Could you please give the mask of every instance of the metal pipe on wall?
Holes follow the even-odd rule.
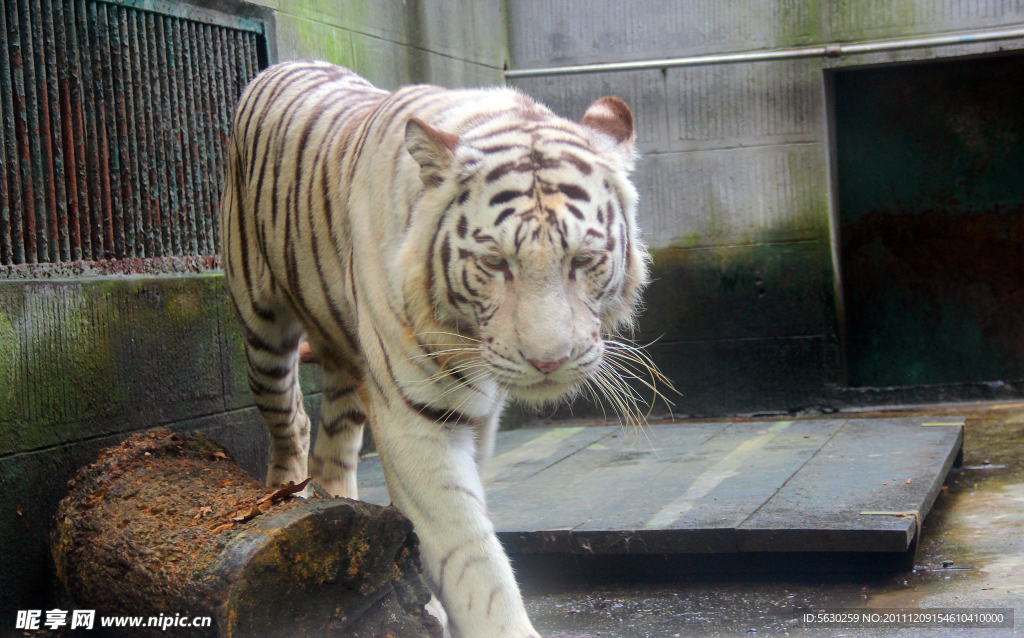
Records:
[[[683,57],[615,63],[603,63],[527,69],[511,69],[504,72],[506,79],[627,71],[645,70],[782,60],[821,57],[836,58],[849,55],[857,55],[920,48],[969,44],[1019,38],[1024,38],[1024,27],[998,30],[980,31],[954,35],[921,37],[889,40],[878,40],[855,43],[822,45],[718,54],[709,54]]]

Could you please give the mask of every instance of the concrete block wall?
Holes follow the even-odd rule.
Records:
[[[247,471],[262,477],[268,440],[262,421],[252,405],[245,374],[243,344],[227,299],[222,272],[207,270],[207,260],[181,260],[185,267],[155,263],[143,269],[165,275],[95,276],[115,269],[87,265],[0,269],[0,487],[7,496],[0,512],[0,636],[13,630],[16,610],[54,608],[54,576],[47,543],[54,513],[76,469],[93,461],[100,449],[117,444],[131,433],[157,426],[204,431],[225,443]],[[185,0],[202,6],[269,20],[271,61],[315,57],[351,67],[381,87],[392,89],[412,82],[429,82],[451,87],[501,85],[507,56],[505,18],[501,2],[458,2],[267,0],[251,6],[232,0]],[[315,420],[319,404],[316,366],[302,367],[308,410]]]
[[[592,101],[604,95],[617,94],[633,107],[642,157],[634,175],[641,194],[641,226],[652,249],[654,282],[648,291],[638,341],[659,339],[649,350],[680,391],[674,412],[695,415],[826,409],[870,403],[991,397],[987,388],[928,389],[850,391],[844,387],[839,321],[842,314],[834,249],[828,74],[831,69],[969,55],[1024,48],[1022,40],[1014,40],[829,59],[812,59],[517,79],[515,85],[569,118],[579,118]],[[511,67],[517,69],[677,57],[935,34],[1024,24],[1024,4],[999,0],[933,2],[929,0],[751,0],[664,3],[653,0],[581,3],[564,0],[509,0]]]
[[[391,89],[410,83],[430,83],[448,87],[491,86],[505,83],[502,71],[507,59],[507,35],[505,14],[501,2],[464,0],[429,2],[425,0],[358,0],[354,2],[303,0],[256,0],[256,4],[274,11],[278,60],[312,58],[325,59],[351,68],[382,88]]]

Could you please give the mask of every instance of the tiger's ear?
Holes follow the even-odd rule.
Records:
[[[458,141],[456,136],[432,127],[417,118],[413,117],[407,122],[405,134],[406,146],[412,156],[420,166],[420,177],[424,184],[431,187],[439,185],[443,180],[445,175],[451,164]]]
[[[607,96],[597,100],[588,108],[581,122],[582,125],[601,134],[598,146],[600,151],[619,156],[627,170],[632,170],[635,160],[634,142],[635,136],[633,118],[630,108],[622,99],[614,96]]]

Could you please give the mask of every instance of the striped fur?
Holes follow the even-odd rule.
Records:
[[[490,638],[536,636],[487,513],[479,468],[491,455],[498,418],[508,396],[540,404],[579,390],[596,373],[606,353],[602,335],[630,323],[646,276],[647,255],[635,225],[636,192],[627,177],[634,163],[632,117],[626,104],[614,97],[597,101],[579,124],[561,119],[525,96],[508,89],[451,91],[431,86],[410,86],[391,93],[380,90],[346,69],[320,62],[301,61],[275,65],[253,80],[241,98],[235,117],[221,214],[223,258],[230,294],[243,326],[252,392],[273,436],[267,484],[301,481],[309,474],[335,494],[357,498],[355,470],[364,422],[371,422],[393,502],[413,521],[421,542],[425,572],[448,613],[453,636]],[[298,382],[298,346],[306,338],[324,369],[323,419],[314,451],[308,456],[310,426]]]

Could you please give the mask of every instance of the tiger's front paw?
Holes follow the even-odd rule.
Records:
[[[435,595],[431,595],[430,601],[426,604],[424,608],[426,612],[434,617],[439,623],[443,629],[443,638],[452,638],[448,626],[448,618],[447,613],[441,603]]]
[[[315,454],[309,458],[309,470],[315,481],[336,497],[358,500],[358,486],[356,473],[354,467],[343,462],[330,458],[326,461]]]
[[[298,484],[307,479],[307,466],[306,459],[297,455],[288,455],[288,456],[272,454],[266,480],[267,487],[284,487],[290,482]]]

